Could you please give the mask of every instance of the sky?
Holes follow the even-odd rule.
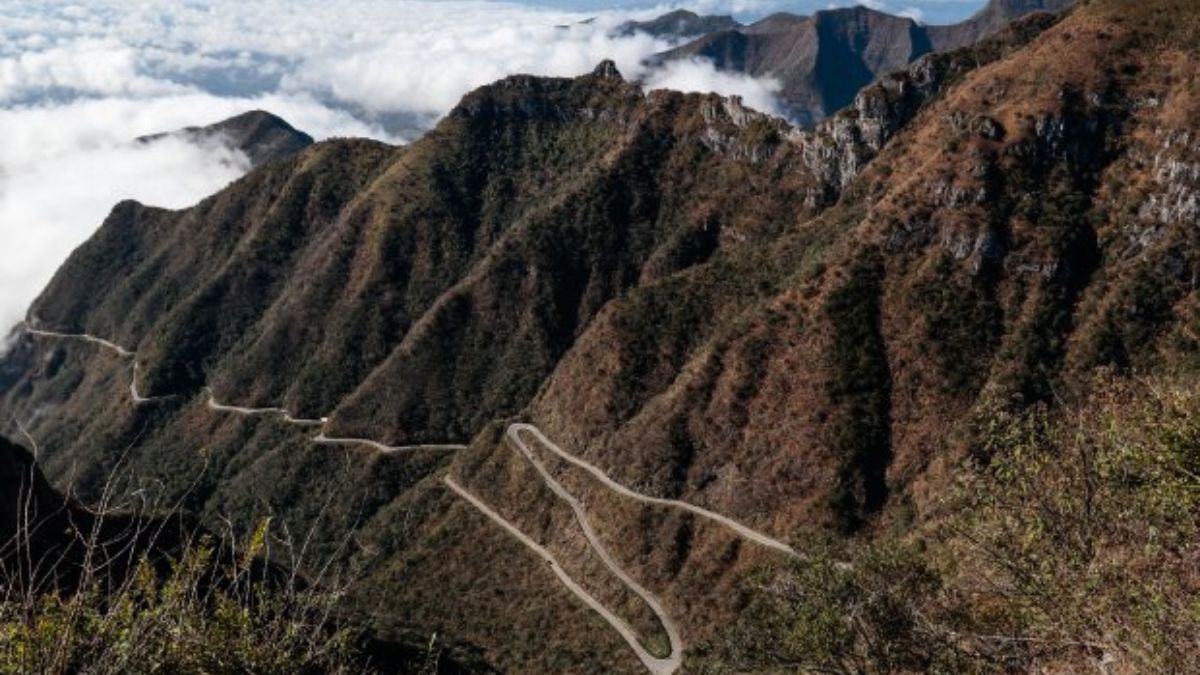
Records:
[[[589,72],[601,59],[612,58],[625,75],[643,78],[647,87],[740,94],[753,107],[775,113],[775,82],[719,73],[706,63],[686,62],[648,73],[640,61],[672,45],[643,35],[613,38],[610,28],[629,18],[649,18],[679,7],[751,20],[776,11],[803,13],[856,3],[851,0],[699,0],[673,3],[636,0],[339,0],[0,0],[0,333],[16,323],[68,254],[94,232],[114,204],[127,197],[166,208],[183,208],[220,189],[248,170],[246,158],[217,145],[195,146],[177,140],[147,146],[130,143],[141,135],[212,123],[253,108],[270,110],[317,138],[365,136],[396,143],[409,141],[447,112],[467,91],[514,73],[571,76]],[[982,5],[982,0],[864,0],[860,3],[934,24],[963,19]]]

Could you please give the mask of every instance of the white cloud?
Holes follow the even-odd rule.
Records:
[[[434,34],[398,34],[349,52],[307,58],[304,65],[283,78],[284,90],[313,91],[360,106],[372,112],[407,111],[423,113],[445,113],[468,91],[516,72],[564,77],[586,73],[604,58],[614,59],[625,74],[635,75],[641,72],[641,59],[671,46],[642,34],[620,39],[608,38],[605,25],[577,25],[559,29],[550,21],[494,25],[476,24]]]
[[[273,95],[250,99],[222,98],[199,92],[146,99],[124,98],[83,99],[64,104],[0,109],[0,290],[0,331],[21,319],[27,307],[68,254],[94,232],[115,203],[125,198],[170,208],[183,208],[218,190],[241,175],[247,167],[246,158],[223,147],[200,147],[172,139],[147,146],[131,142],[141,135],[216,121],[254,108],[274,110],[297,125],[321,135],[386,136],[383,131],[307,98]]]
[[[153,79],[138,72],[138,57],[135,50],[112,40],[83,39],[64,46],[58,46],[38,51],[25,51],[19,54],[0,59],[0,102],[18,100],[47,92],[64,91],[99,95],[164,94],[179,90],[179,86],[167,81]]]
[[[101,142],[86,149],[49,156],[9,169],[0,184],[0,218],[4,242],[0,252],[0,325],[11,325],[22,318],[29,301],[44,287],[59,262],[94,230],[115,202],[130,197],[166,207],[183,207],[240,175],[246,167],[246,158],[221,147],[202,148],[173,139],[146,146]]]
[[[665,67],[649,74],[645,82],[648,89],[672,89],[702,93],[715,92],[726,96],[733,95],[741,96],[745,105],[760,111],[778,115],[782,114],[775,94],[781,89],[780,83],[772,79],[758,79],[735,73],[718,71],[710,61],[694,60],[669,62]]]
[[[308,96],[385,121],[395,114],[438,115],[447,112],[467,91],[513,73],[566,76],[584,74],[602,59],[612,58],[628,77],[642,74],[641,60],[671,45],[648,36],[610,37],[610,28],[632,15],[651,17],[678,3],[663,3],[638,10],[583,12],[478,0],[350,0],[334,3],[315,0],[207,0],[183,3],[172,0],[98,0],[74,6],[55,0],[11,0],[0,8],[0,32],[7,46],[0,44],[0,105],[68,94],[149,97],[196,89],[222,96],[254,96],[272,92]],[[771,0],[702,1],[684,4],[708,11],[765,8]]]
[[[0,330],[18,317],[71,249],[89,237],[115,202],[126,197],[173,208],[191,204],[239,175],[245,163],[223,150],[168,143],[146,148],[128,144],[135,136],[214,122],[252,108],[266,108],[317,137],[356,135],[397,141],[449,110],[468,90],[516,72],[568,76],[587,72],[602,59],[613,58],[627,77],[645,76],[647,86],[742,95],[750,106],[775,113],[774,83],[719,72],[704,62],[676,63],[658,72],[644,73],[642,59],[670,45],[643,35],[612,39],[609,29],[628,17],[649,18],[678,5],[714,13],[757,14],[783,9],[811,11],[827,0],[649,0],[635,9],[583,11],[604,4],[598,0],[570,0],[571,11],[555,0],[541,0],[544,6],[484,0],[146,0],[88,0],[2,0],[0,14]],[[912,0],[930,8],[944,0]]]

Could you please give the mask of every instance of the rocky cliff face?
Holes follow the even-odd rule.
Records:
[[[709,33],[692,42],[657,56],[656,61],[697,58],[710,60],[720,69],[745,73],[752,76],[774,78],[782,84],[780,98],[788,115],[804,126],[810,126],[850,104],[861,89],[881,77],[900,70],[925,54],[966,47],[1006,27],[1011,21],[1037,11],[1057,12],[1069,6],[1072,0],[994,0],[979,13],[963,23],[946,26],[925,26],[905,17],[894,16],[861,6],[817,12],[810,17],[787,14],[775,14],[748,26],[739,26]]]
[[[136,352],[137,367],[90,344],[22,335],[1,402],[5,416],[31,421],[52,479],[92,495],[118,459],[132,471],[131,488],[166,490],[206,516],[245,522],[266,510],[317,534],[315,546],[368,570],[357,599],[386,629],[405,622],[444,627],[488,650],[501,667],[532,671],[637,672],[641,667],[623,641],[556,581],[555,572],[439,482],[446,472],[535,539],[653,646],[667,638],[653,611],[612,577],[579,533],[576,517],[501,437],[505,420],[526,419],[625,486],[717,510],[783,540],[814,529],[868,537],[902,516],[922,518],[957,462],[980,453],[974,433],[989,411],[1058,404],[1099,368],[1120,374],[1196,367],[1197,247],[1193,230],[1198,98],[1196,51],[1185,3],[1132,12],[1127,2],[1103,0],[1056,19],[1035,16],[966,51],[930,55],[859,93],[853,105],[811,131],[801,131],[721,97],[640,91],[606,64],[579,79],[510,78],[470,94],[429,136],[404,149],[363,141],[330,141],[260,169],[191,210],[171,213],[124,203],[71,259],[30,311],[41,328],[103,336]],[[738,609],[737,584],[775,555],[695,515],[624,499],[578,468],[547,454],[547,468],[581,497],[614,557],[661,597],[691,646],[716,637]],[[206,386],[222,404],[286,408],[293,416],[330,419],[321,432],[394,444],[463,442],[466,449],[413,448],[387,452],[314,444],[315,430],[268,416],[213,411]],[[143,395],[172,397],[131,406],[130,375]]]

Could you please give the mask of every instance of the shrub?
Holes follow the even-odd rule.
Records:
[[[1103,378],[1091,385],[1092,397],[1065,410],[1038,406],[1021,413],[991,412],[979,431],[980,449],[961,471],[959,481],[912,532],[797,547],[810,557],[781,570],[764,571],[746,587],[745,609],[723,642],[699,649],[702,672],[1056,672],[1175,673],[1198,672],[1194,660],[1200,617],[1200,392],[1186,382]]]
[[[201,536],[162,566],[150,552],[141,554],[129,575],[112,587],[100,556],[85,556],[96,568],[83,570],[82,581],[75,590],[54,589],[43,592],[13,592],[20,588],[38,588],[36,580],[7,580],[0,603],[0,673],[226,673],[299,674],[367,672],[355,648],[355,635],[332,622],[342,593],[288,583],[272,583],[258,560],[267,539],[265,523],[239,549],[221,544],[209,535]]]

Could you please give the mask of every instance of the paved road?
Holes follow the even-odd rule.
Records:
[[[59,339],[79,340],[95,344],[110,351],[123,358],[134,359],[129,391],[134,405],[140,405],[175,398],[174,395],[147,397],[141,395],[137,385],[140,366],[135,359],[136,354],[108,340],[88,334],[73,334],[32,328],[28,322],[21,324],[21,328],[32,335]],[[297,426],[312,427],[322,427],[329,421],[329,417],[313,418],[300,418],[292,416],[287,410],[279,407],[253,408],[220,403],[215,398],[211,389],[206,386],[207,399],[206,406],[212,411],[245,416],[278,416],[286,423]],[[402,446],[390,446],[370,439],[356,438],[338,438],[328,437],[323,432],[311,439],[315,444],[349,446],[367,446],[386,454],[419,449],[454,451],[465,449],[465,444],[426,444]]]
[[[654,497],[637,492],[613,480],[600,468],[578,457],[567,452],[551,441],[535,426],[528,424],[513,424],[507,429],[508,436],[518,442],[528,457],[527,449],[519,440],[519,434],[523,432],[535,437],[538,442],[564,460],[590,473],[610,489],[626,497],[645,503],[685,510],[722,525],[748,540],[791,556],[802,557],[795,549],[780,541],[740,523],[726,516],[683,501]]]
[[[425,449],[455,451],[466,449],[468,446],[460,444],[422,444],[399,446],[390,446],[373,440],[361,438],[344,438],[328,437],[322,432],[311,440],[315,443],[327,445],[347,445],[351,446],[364,445],[372,448],[383,454],[390,454],[398,452]]]
[[[656,615],[667,634],[671,649],[671,655],[666,659],[661,659],[659,665],[664,667],[669,666],[665,672],[672,672],[681,664],[682,641],[677,626],[667,613],[658,599],[626,573],[622,566],[613,559],[589,521],[583,504],[554,478],[521,438],[520,432],[532,427],[528,425],[513,424],[507,429],[506,436],[534,467],[541,476],[543,481],[556,495],[570,506],[578,523],[590,545],[608,569],[616,576],[632,591],[644,600]]]
[[[613,480],[600,468],[566,451],[551,441],[536,427],[530,424],[518,423],[507,427],[506,437],[520,454],[526,458],[555,495],[569,505],[588,543],[608,569],[628,588],[640,597],[652,609],[667,634],[671,651],[667,658],[658,658],[646,651],[628,625],[597,601],[564,572],[552,554],[458,484],[448,474],[443,480],[450,488],[548,562],[565,586],[604,618],[623,637],[649,671],[655,675],[672,675],[682,664],[683,642],[678,627],[655,596],[633,579],[611,555],[592,526],[584,506],[574,495],[555,479],[522,438],[522,433],[530,435],[560,458],[590,473],[606,487],[623,496],[645,503],[684,510],[715,522],[756,543],[791,556],[801,556],[792,547],[723,515],[683,501],[654,497],[637,492]]]
[[[563,570],[559,562],[549,551],[525,534],[517,527],[469,492],[457,484],[448,474],[443,480],[447,486],[491,520],[499,525],[548,564],[552,570],[567,589],[579,598],[614,628],[628,644],[648,670],[655,675],[672,675],[678,668],[681,662],[680,650],[681,646],[677,635],[672,638],[672,656],[665,659],[656,657],[648,652],[640,643],[635,633],[623,620],[608,609]]]
[[[108,340],[87,334],[70,334],[38,329],[33,328],[26,323],[21,326],[28,333],[37,336],[64,339],[79,340],[95,344],[113,352],[123,358],[130,358],[134,356],[134,352],[126,349]]]
[[[215,411],[245,416],[278,416],[286,423],[298,426],[315,426],[322,427],[329,421],[329,417],[313,418],[294,418],[286,409],[275,407],[254,408],[220,403],[214,397],[211,388],[205,387],[208,396],[207,407]],[[319,445],[364,446],[370,447],[383,454],[389,454],[420,449],[455,451],[465,449],[467,445],[457,444],[422,444],[399,446],[390,446],[367,438],[342,438],[326,436],[322,430],[318,435],[312,438],[312,442]]]
[[[285,409],[277,407],[253,408],[220,403],[216,400],[211,388],[207,386],[203,388],[209,397],[205,405],[210,409],[219,412],[229,413],[244,416],[278,416],[287,423],[298,426],[321,426],[327,422],[328,417],[316,418],[295,418]]]

